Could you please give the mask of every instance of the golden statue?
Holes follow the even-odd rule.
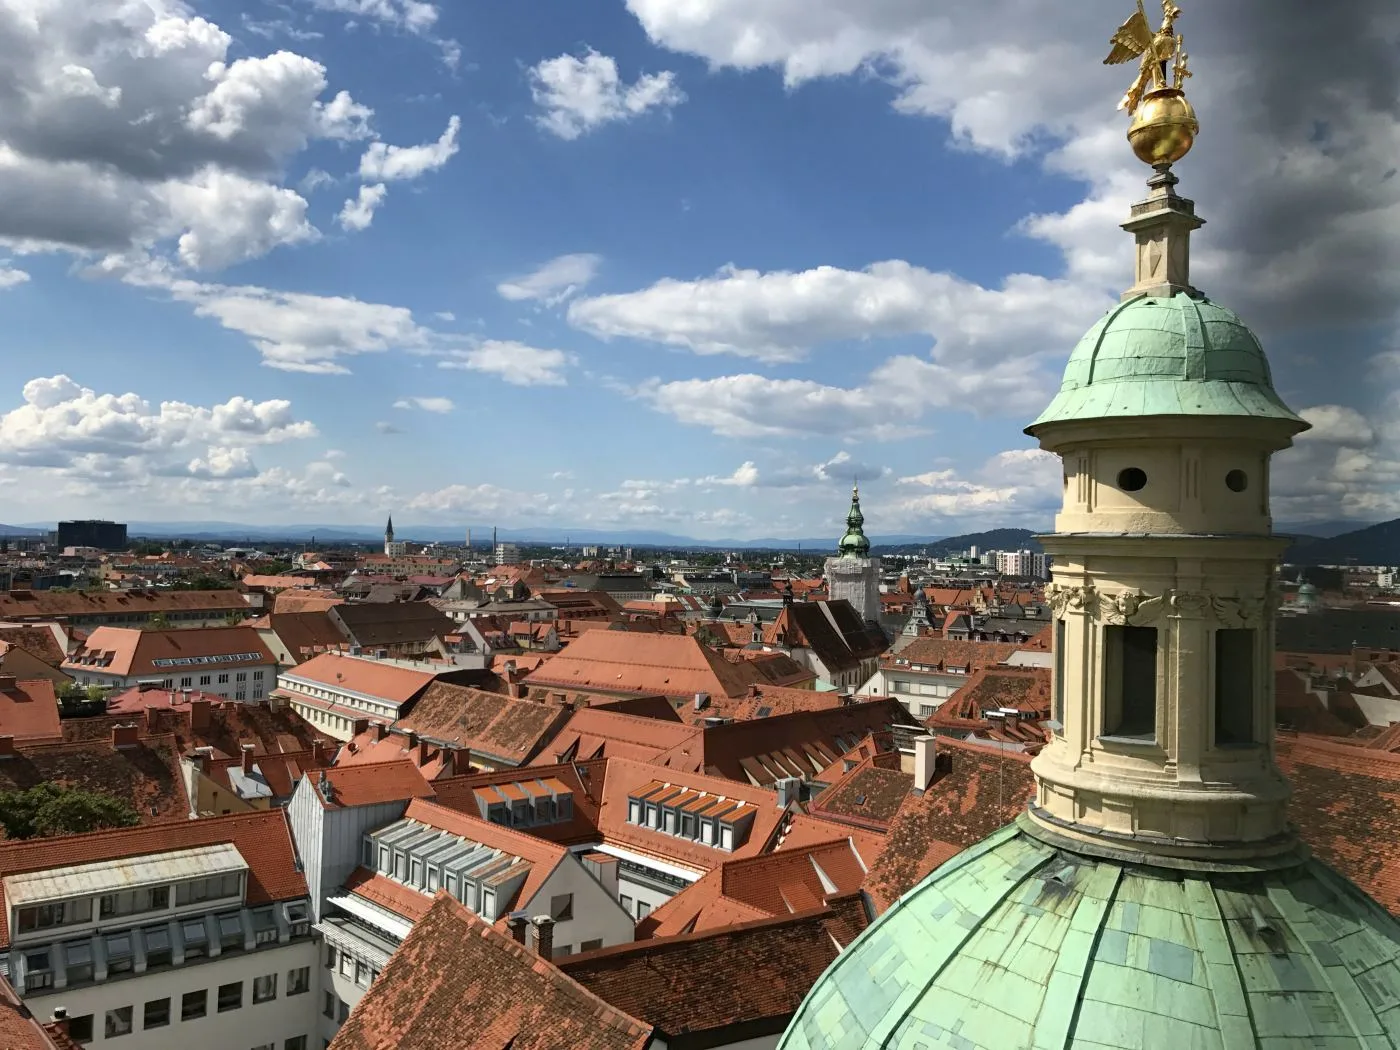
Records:
[[[1112,49],[1104,62],[1114,66],[1140,57],[1139,73],[1118,106],[1134,117],[1128,136],[1136,155],[1145,162],[1154,166],[1169,165],[1185,156],[1192,146],[1198,129],[1195,113],[1184,93],[1185,80],[1191,76],[1183,37],[1175,31],[1175,23],[1182,13],[1172,0],[1162,0],[1163,18],[1161,26],[1155,33],[1151,30],[1142,0],[1137,0],[1138,10],[1111,36]]]

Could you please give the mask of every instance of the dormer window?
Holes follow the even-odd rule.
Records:
[[[643,805],[640,801],[633,799],[629,799],[629,810],[628,823],[640,825],[643,821]]]
[[[722,824],[720,827],[720,848],[727,850],[733,850],[735,841],[735,830],[733,826],[728,824]]]

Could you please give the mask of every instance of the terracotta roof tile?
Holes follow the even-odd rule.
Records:
[[[597,841],[599,808],[607,767],[606,760],[591,761],[480,773],[440,779],[431,784],[440,805],[474,816],[482,816],[475,792],[479,789],[497,784],[515,783],[527,778],[559,780],[572,794],[573,816],[570,820],[531,828],[530,833],[547,841],[565,844],[574,844]]]
[[[575,711],[543,748],[531,765],[548,765],[563,761],[611,757],[624,757],[650,761],[670,754],[682,759],[687,749],[695,749],[694,761],[677,763],[687,768],[699,770],[701,729],[678,722],[639,716],[596,707]]]
[[[60,619],[72,616],[79,616],[186,611],[235,611],[246,614],[249,606],[240,593],[232,589],[206,591],[184,591],[154,590],[109,592],[15,591],[0,594],[0,620]]]
[[[435,681],[422,693],[409,712],[395,723],[395,730],[413,732],[432,741],[482,753],[497,761],[517,765],[526,764],[569,717],[569,711],[560,707],[528,700],[519,700],[478,689]]]
[[[57,669],[67,656],[53,630],[49,626],[30,625],[14,625],[0,624],[0,642],[16,645],[37,657],[45,663]]]
[[[62,738],[57,700],[52,680],[46,679],[17,680],[8,676],[0,676],[0,735],[12,736],[18,742],[56,742]]]
[[[433,905],[433,897],[361,866],[351,874],[344,884],[345,890],[412,922],[420,921]]]
[[[697,693],[734,696],[741,694],[751,682],[760,680],[757,672],[745,664],[732,664],[693,636],[612,631],[588,631],[569,643],[565,649],[526,678],[526,684],[625,693],[660,694],[675,698],[691,698]]]
[[[25,746],[20,744],[14,757],[0,761],[0,792],[23,790],[45,783],[104,794],[129,804],[145,823],[188,818],[189,810],[180,759],[182,751],[174,734],[141,735],[135,747],[118,749],[113,746],[110,735],[105,739]]]
[[[432,797],[433,789],[412,762],[408,759],[347,767],[339,766],[323,771],[332,790],[329,802],[320,794],[323,806],[330,808],[354,807],[392,801]]]
[[[721,929],[653,939],[593,951],[560,960],[559,969],[613,1005],[656,1026],[659,1035],[671,1041],[690,1036],[702,1046],[721,1045],[747,1038],[779,1035],[817,979],[835,959],[836,954],[864,931],[869,920],[859,894],[833,898],[829,904],[794,915],[753,921]]]
[[[848,773],[816,798],[809,808],[814,815],[885,832],[903,804],[912,786],[913,777],[899,768],[897,762],[894,768],[889,768],[872,755],[864,759]]]
[[[251,905],[305,897],[308,892],[305,878],[299,870],[284,810],[275,809],[253,813],[168,822],[84,834],[0,843],[0,872],[10,875],[223,843],[233,844],[250,868],[245,898]],[[9,945],[8,907],[0,907],[0,946]]]
[[[99,626],[90,633],[85,643],[63,665],[63,669],[71,673],[89,669],[126,677],[144,675],[167,677],[181,669],[159,666],[155,660],[185,659],[219,655],[246,655],[245,659],[222,661],[217,666],[219,670],[275,665],[276,661],[256,631],[249,627],[206,627],[159,630]]]
[[[50,1031],[36,1019],[27,1006],[21,1000],[7,980],[0,976],[0,1047],[4,1050],[75,1050],[78,1046],[58,1030]]]
[[[882,911],[943,862],[1007,824],[1025,809],[1034,791],[1029,758],[1026,754],[939,738],[937,768],[933,781],[922,795],[910,793],[890,825],[884,849],[872,865],[865,887]]]
[[[330,1050],[534,1050],[643,1050],[651,1041],[651,1027],[608,1004],[442,892],[408,936],[332,1041]]]
[[[349,689],[403,705],[417,696],[433,682],[435,675],[433,671],[405,668],[392,663],[338,653],[324,653],[301,664],[279,677],[279,689],[289,692],[297,691],[297,679],[305,679],[322,685]]]

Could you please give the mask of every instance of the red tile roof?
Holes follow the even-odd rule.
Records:
[[[329,802],[319,788],[320,774],[317,774],[318,796],[325,808],[338,808],[377,804],[392,801],[432,797],[433,789],[412,762],[406,759],[348,767],[339,766],[323,771],[332,790]]]
[[[66,658],[66,654],[55,634],[54,629],[48,626],[32,625],[10,625],[0,624],[0,642],[19,646],[53,667],[58,668]]]
[[[439,779],[432,784],[438,804],[474,816],[482,816],[475,791],[492,785],[517,783],[526,778],[556,779],[572,793],[573,815],[570,820],[531,828],[530,833],[547,841],[570,845],[597,841],[599,808],[607,769],[606,759],[546,766],[532,766],[527,769],[494,771]]]
[[[61,619],[72,616],[131,614],[155,614],[161,612],[190,611],[207,611],[215,614],[225,611],[248,612],[248,604],[238,590],[223,589],[208,591],[127,591],[115,592],[13,591],[0,594],[0,620]]]
[[[700,1046],[720,1045],[780,1034],[811,987],[841,951],[866,929],[868,918],[860,895],[846,895],[795,915],[753,921],[721,929],[636,942],[572,956],[558,962],[561,970],[609,1003],[656,1026],[658,1035],[673,1042],[692,1038]]]
[[[442,892],[393,956],[331,1043],[331,1050],[566,1050],[643,1050],[651,1041],[652,1027],[616,1009]]]
[[[77,1050],[77,1046],[55,1025],[51,1031],[36,1019],[29,1009],[20,999],[8,981],[0,976],[0,1048],[6,1050]]]
[[[181,766],[182,747],[174,734],[141,734],[134,748],[115,748],[110,733],[104,738],[50,744],[20,745],[12,758],[0,760],[0,792],[23,790],[45,783],[107,795],[129,805],[145,823],[188,819],[190,809]]]
[[[897,752],[868,756],[813,800],[808,810],[814,815],[883,833],[888,831],[891,821],[895,818],[914,784],[912,775],[902,771]]]
[[[499,694],[443,682],[433,682],[418,698],[410,711],[395,722],[394,729],[404,732],[414,732],[428,740],[479,753],[501,763],[521,766],[533,759],[570,716],[568,710],[555,705],[510,698]]]
[[[315,656],[279,677],[279,689],[289,693],[297,693],[298,683],[293,679],[304,679],[334,689],[338,688],[350,690],[399,704],[409,703],[433,682],[435,675],[433,671],[402,667],[394,663],[332,652]]]
[[[565,649],[528,676],[526,684],[626,693],[660,694],[675,698],[691,698],[697,693],[737,696],[760,677],[749,665],[728,663],[721,655],[692,636],[611,631],[588,631],[569,643]]]
[[[921,638],[911,642],[897,653],[887,654],[881,662],[887,667],[896,666],[917,671],[921,666],[936,671],[956,669],[965,671],[1002,664],[1016,652],[1030,646],[1011,643],[968,641],[943,638]]]
[[[252,905],[304,897],[308,894],[306,881],[299,869],[285,811],[276,809],[251,813],[156,824],[77,835],[0,843],[0,872],[11,875],[224,843],[232,844],[250,867],[245,900]],[[8,907],[3,905],[3,887],[0,883],[0,947],[9,945]]]
[[[276,660],[253,628],[241,626],[192,628],[160,630],[100,626],[92,630],[84,644],[62,666],[67,672],[96,671],[124,677],[139,676],[168,677],[197,670],[224,670],[277,664]],[[191,659],[238,654],[244,658],[205,666],[160,666],[155,661]]]
[[[58,742],[62,737],[57,700],[52,680],[46,679],[17,680],[9,676],[0,675],[0,736],[11,736],[18,742]]]
[[[678,722],[646,717],[596,707],[575,711],[530,764],[547,765],[563,761],[610,757],[623,757],[651,761],[669,753],[679,756],[688,748],[694,747],[697,759],[688,767],[698,769],[701,729]]]
[[[885,848],[872,865],[865,887],[882,911],[940,864],[1010,822],[1025,809],[1034,792],[1029,755],[939,737],[935,778],[922,795],[910,793],[889,827]]]
[[[433,904],[433,897],[366,868],[361,867],[356,869],[346,881],[344,887],[347,891],[412,922],[420,921]]]

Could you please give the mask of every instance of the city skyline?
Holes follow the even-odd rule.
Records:
[[[704,538],[836,535],[851,481],[859,476],[871,532],[951,535],[994,527],[1045,527],[1060,493],[1058,465],[1020,432],[1051,396],[1069,349],[1131,279],[1130,239],[1115,228],[1144,181],[1123,143],[1126,120],[1103,103],[1117,81],[1098,66],[1103,4],[1042,18],[1009,0],[934,19],[827,0],[799,20],[778,3],[671,5],[649,0],[579,9],[555,2],[527,17],[481,7],[329,0],[283,5],[155,4],[165,17],[107,2],[54,5],[38,31],[0,13],[0,37],[34,57],[16,73],[32,101],[0,116],[9,202],[0,205],[0,305],[13,333],[0,372],[0,483],[10,523],[71,517],[149,520],[370,521],[389,511],[426,524],[497,520],[500,526],[655,530]],[[1184,25],[1201,86],[1192,93],[1215,145],[1181,164],[1182,192],[1201,201],[1195,283],[1240,314],[1264,339],[1279,390],[1315,427],[1277,462],[1275,517],[1289,521],[1400,516],[1393,382],[1400,180],[1393,177],[1400,113],[1375,87],[1391,74],[1389,53],[1297,5],[1296,16],[1256,27],[1243,12],[1191,11]]]

